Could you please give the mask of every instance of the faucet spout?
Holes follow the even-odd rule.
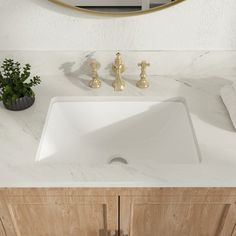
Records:
[[[112,67],[112,68],[115,73],[115,79],[112,84],[112,87],[113,85],[115,91],[123,91],[125,87],[125,84],[121,77],[121,75],[125,70],[125,66],[122,61],[121,55],[119,52],[116,54],[116,58],[114,63]]]

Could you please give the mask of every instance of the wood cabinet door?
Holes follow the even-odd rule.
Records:
[[[231,236],[236,234],[236,214],[235,199],[227,196],[190,195],[186,196],[182,195],[164,195],[160,194],[159,196],[154,196],[150,197],[144,196],[127,196],[121,197],[120,207],[121,205],[121,229],[124,231],[124,235],[135,236],[206,236]]]
[[[15,236],[110,236],[112,231],[117,229],[117,197],[93,196],[9,196],[5,201],[5,212],[7,212],[7,216],[5,215],[5,221],[11,221],[13,229],[9,229],[9,235],[7,231],[7,236],[17,235]]]

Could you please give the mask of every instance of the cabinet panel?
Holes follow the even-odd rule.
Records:
[[[79,236],[111,236],[118,227],[118,215],[120,215],[120,229],[130,236],[197,236],[202,235],[213,236],[236,236],[236,211],[235,207],[236,197],[236,188],[122,188],[63,188],[53,189],[35,188],[33,189],[0,189],[0,218],[2,222],[0,225],[0,236],[6,231],[7,236]],[[118,205],[118,198],[120,201]]]
[[[207,236],[217,236],[219,235],[232,236],[236,221],[236,208],[233,199],[230,201],[220,201],[214,202],[206,196],[204,199],[193,197],[185,198],[185,201],[180,201],[180,196],[176,200],[174,196],[169,196],[165,198],[156,196],[158,197],[121,197],[121,227],[124,231],[124,232],[130,236],[177,236],[179,235],[184,236],[200,236],[198,235]]]
[[[66,236],[64,235],[76,236],[80,235],[87,236],[105,236],[109,235],[109,230],[116,230],[117,214],[117,198],[109,197],[91,197],[87,196],[83,197],[54,197],[10,197],[7,201],[7,205],[14,228],[15,232],[17,236]]]

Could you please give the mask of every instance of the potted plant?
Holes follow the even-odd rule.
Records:
[[[10,59],[5,59],[1,67],[0,74],[0,101],[3,101],[4,106],[8,109],[16,111],[23,110],[33,105],[35,99],[35,95],[32,89],[33,86],[40,84],[41,81],[39,76],[35,76],[27,82],[26,81],[30,76],[30,72],[31,66],[27,63],[22,69],[19,62],[15,62],[14,60]]]

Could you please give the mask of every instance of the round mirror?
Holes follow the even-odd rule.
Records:
[[[96,14],[105,15],[121,16],[124,15],[134,15],[146,13],[155,11],[163,9],[174,5],[185,0],[48,0],[66,7],[72,8],[79,11]]]

